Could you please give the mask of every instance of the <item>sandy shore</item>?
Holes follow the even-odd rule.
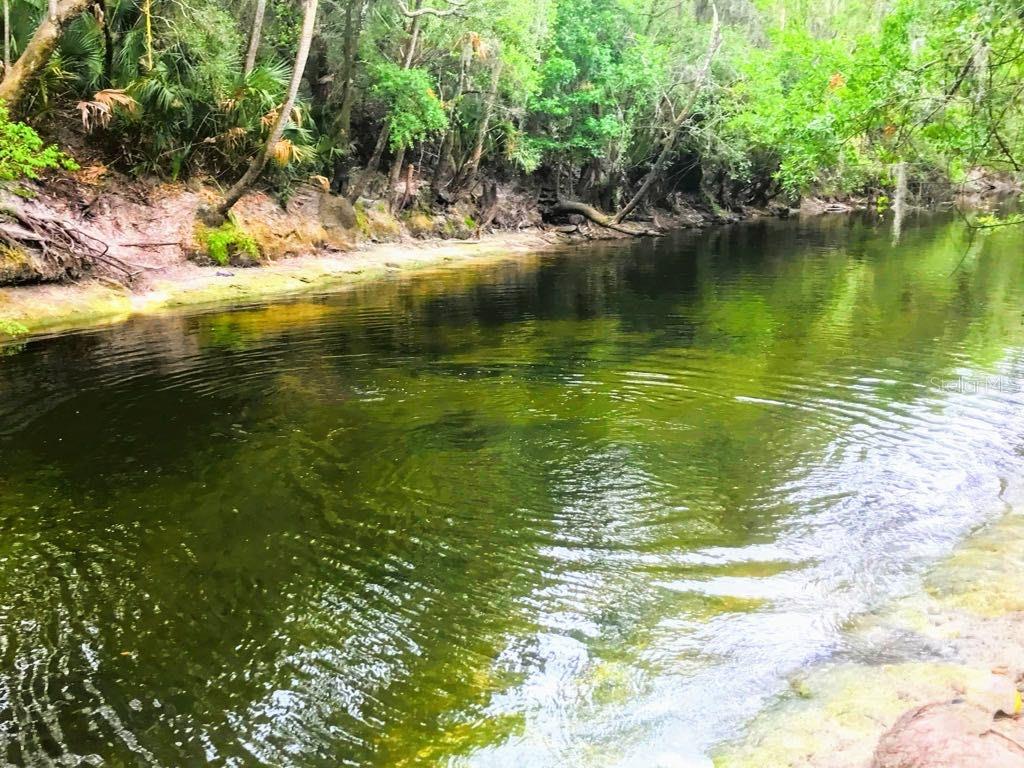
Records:
[[[0,328],[5,322],[24,327],[28,333],[52,332],[121,322],[134,315],[159,313],[187,307],[232,306],[319,292],[346,285],[382,278],[391,274],[453,264],[476,264],[554,248],[557,242],[537,232],[487,234],[478,241],[443,241],[379,244],[333,256],[312,256],[283,259],[255,269],[200,267],[187,262],[148,272],[133,289],[91,279],[74,284],[53,284],[0,288]]]

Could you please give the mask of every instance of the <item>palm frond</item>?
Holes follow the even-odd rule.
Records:
[[[102,30],[96,18],[90,14],[84,14],[73,22],[67,29],[61,39],[59,49],[63,62],[63,69],[77,78],[79,86],[90,91],[98,87],[103,77],[104,63],[104,44]]]

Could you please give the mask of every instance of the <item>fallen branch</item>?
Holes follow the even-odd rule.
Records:
[[[403,15],[408,18],[413,19],[429,15],[437,17],[443,17],[455,15],[459,16],[464,15],[463,7],[466,2],[456,2],[456,0],[448,0],[452,8],[444,9],[440,9],[428,7],[424,7],[416,9],[411,9],[403,2],[399,2],[399,9]]]
[[[118,244],[121,247],[144,248],[153,247],[161,247],[180,246],[182,245],[181,241],[169,241],[167,242],[145,242],[123,243]]]
[[[558,212],[579,214],[596,224],[602,227],[634,237],[649,236],[660,236],[661,233],[651,230],[637,230],[622,225],[592,206],[576,201],[558,200],[555,204],[553,209]]]

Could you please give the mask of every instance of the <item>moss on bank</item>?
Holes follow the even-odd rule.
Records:
[[[197,224],[196,237],[200,254],[219,266],[235,265],[240,266],[250,266],[259,263],[264,256],[257,241],[233,216],[218,227],[207,227],[201,223]]]

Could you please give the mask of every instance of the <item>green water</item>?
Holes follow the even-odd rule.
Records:
[[[812,661],[844,653],[843,623],[914,586],[920,573],[972,529],[1006,509],[1006,490],[1024,470],[1024,233],[996,231],[970,246],[953,219],[921,218],[908,224],[896,248],[884,223],[847,217],[769,222],[431,273],[294,303],[191,316],[141,319],[116,328],[31,341],[0,359],[0,759],[15,765],[421,766],[692,766],[787,686],[787,677]]]

